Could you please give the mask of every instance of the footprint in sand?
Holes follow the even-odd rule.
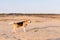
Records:
[[[16,40],[20,40],[22,39],[18,39]]]
[[[46,39],[49,40],[54,40],[52,39]]]
[[[60,38],[56,38],[55,40],[60,40]]]
[[[57,39],[46,39],[49,40],[60,40],[60,38],[55,38]]]
[[[6,34],[4,32],[3,34],[2,32],[1,36],[7,39],[8,38],[10,37]]]
[[[13,37],[14,39],[18,39],[14,36]]]
[[[0,35],[6,39],[10,38],[9,37],[7,34],[4,33]],[[14,36],[12,37],[17,40],[22,40]]]
[[[35,30],[34,31],[34,32],[38,32],[40,30],[37,29]]]
[[[22,39],[16,38],[18,37],[13,36],[14,39],[20,40]]]

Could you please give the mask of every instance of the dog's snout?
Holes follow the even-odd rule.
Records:
[[[31,24],[31,19],[30,22]]]

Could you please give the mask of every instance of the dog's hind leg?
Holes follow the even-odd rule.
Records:
[[[16,31],[18,26],[19,25],[15,24],[14,23],[12,32],[15,33],[16,33]]]

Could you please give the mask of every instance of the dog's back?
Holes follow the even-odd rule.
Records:
[[[18,22],[17,25],[22,26],[24,25],[22,24],[26,21],[21,21],[23,22]]]

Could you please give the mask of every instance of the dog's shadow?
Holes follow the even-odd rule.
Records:
[[[35,27],[27,30],[27,32],[34,30],[39,31],[39,29],[44,29],[52,27],[50,28],[59,27],[60,27],[60,26],[47,26],[45,27]]]

